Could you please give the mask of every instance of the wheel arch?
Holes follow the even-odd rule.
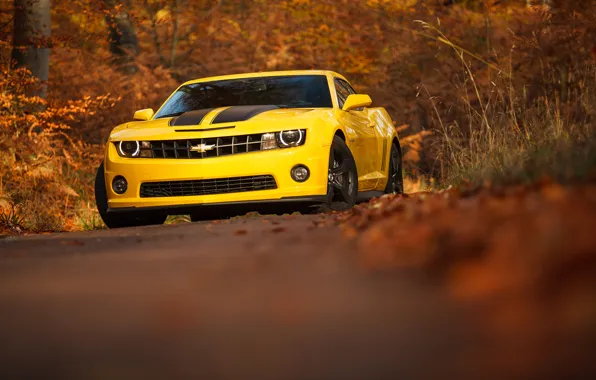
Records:
[[[402,156],[402,150],[401,145],[397,136],[394,135],[392,139],[392,144],[395,144],[399,152],[400,156]]]
[[[340,129],[337,129],[334,134],[333,136],[335,137],[336,136],[340,137],[345,143],[346,141],[346,137],[344,131]]]

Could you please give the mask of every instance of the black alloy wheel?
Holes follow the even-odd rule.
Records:
[[[390,194],[403,194],[404,190],[403,184],[402,161],[400,152],[395,143],[393,143],[391,148],[389,165],[388,180],[385,191],[385,193]]]
[[[339,137],[335,135],[330,150],[328,178],[327,207],[335,211],[339,211],[348,209],[354,206],[358,192],[358,180],[355,162],[350,150],[343,140]]]
[[[164,214],[151,212],[129,212],[107,213],[108,205],[104,169],[104,164],[102,163],[99,167],[96,173],[95,184],[95,195],[96,205],[101,218],[106,226],[111,229],[118,228],[141,226],[156,225],[163,224],[168,216]]]

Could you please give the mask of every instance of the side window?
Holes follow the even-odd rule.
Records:
[[[347,98],[350,94],[350,93],[341,82],[339,79],[335,79],[334,82],[337,94],[338,102],[340,108],[342,108]]]
[[[346,81],[339,79],[340,83],[345,87],[350,94],[357,94],[356,92],[350,84]]]

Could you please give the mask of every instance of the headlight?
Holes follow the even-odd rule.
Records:
[[[120,155],[126,157],[135,157],[139,155],[140,151],[140,145],[138,141],[121,141],[118,145],[118,150]]]
[[[305,130],[289,130],[287,131],[283,131],[278,133],[278,144],[280,148],[299,146],[303,144],[305,139]]]
[[[275,133],[264,133],[261,138],[261,150],[267,150],[279,148],[286,148],[300,146],[304,144],[306,139],[306,130],[289,130]]]
[[[140,141],[120,141],[115,143],[118,153],[122,157],[126,157],[130,158],[135,157],[152,157],[151,143],[147,141],[138,142]]]
[[[261,150],[267,150],[274,149],[277,147],[276,142],[276,138],[275,133],[266,133],[262,135],[261,140]]]

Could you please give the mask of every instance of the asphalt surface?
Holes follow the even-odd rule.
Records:
[[[52,378],[73,379],[332,379],[521,378],[559,378],[566,365],[548,361],[550,353],[528,352],[545,343],[513,338],[504,341],[499,334],[486,329],[481,308],[451,302],[437,286],[423,276],[368,270],[362,265],[359,250],[329,215],[244,218],[220,223],[199,223],[91,232],[5,238],[0,240],[0,379]]]

